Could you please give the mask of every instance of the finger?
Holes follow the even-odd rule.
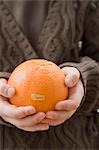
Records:
[[[17,107],[11,104],[6,100],[5,99],[7,98],[1,98],[0,96],[0,112],[1,116],[5,116],[15,118],[23,118],[30,115],[34,114],[36,111],[34,107],[30,106],[26,106],[22,107],[24,106],[18,107]]]
[[[66,119],[56,120],[48,119],[48,121],[49,123],[48,122],[49,126],[56,126],[61,124],[65,122],[68,118]]]
[[[82,83],[80,79],[79,82],[76,84],[77,85],[69,89],[69,99],[73,99],[72,100],[74,99],[78,101],[81,101],[84,95],[84,88]]]
[[[62,113],[60,110],[57,114],[57,111],[55,115],[55,111],[54,113],[50,113],[47,115],[48,119],[47,117],[48,123],[50,126],[55,126],[63,123],[71,117],[75,111],[67,112],[66,111]],[[57,116],[58,116],[58,117],[57,118]],[[56,118],[56,119],[55,120],[55,118]]]
[[[60,102],[56,104],[55,109],[58,110],[71,111],[77,109],[79,106],[79,102],[78,101],[73,99],[73,100],[68,99],[68,100]]]
[[[65,74],[66,75],[65,82],[68,87],[72,87],[77,84],[77,83],[79,80],[80,75],[79,71],[75,68],[73,67],[64,67],[62,70]]]
[[[79,81],[76,86],[69,89],[69,95],[67,100],[61,101],[56,104],[55,109],[58,110],[64,110],[69,111],[74,110],[78,108],[80,104],[84,94],[84,91],[83,86],[80,80]]]
[[[33,132],[37,131],[41,131],[48,130],[49,129],[49,125],[47,124],[37,124],[39,125],[35,125],[31,127],[27,127],[21,128],[21,127],[19,128],[25,131]]]
[[[56,126],[61,124],[64,123],[65,120],[56,120],[48,119],[48,122],[49,126]]]
[[[4,79],[0,79],[0,95],[5,96],[3,97],[11,98],[15,93],[15,89],[13,88],[9,85],[8,85],[6,80]]]
[[[12,108],[12,111],[9,112],[9,117],[21,119],[31,115],[35,114],[36,111],[34,107],[30,106],[19,106],[21,107]]]
[[[35,131],[39,131],[48,130],[49,129],[49,125],[45,123],[45,124],[40,123],[35,125],[29,126],[25,126],[19,123],[19,121],[12,118],[4,117],[3,118],[3,119],[12,124],[18,128],[23,130],[26,131],[34,132]],[[22,121],[21,120],[21,122],[22,122]],[[27,123],[27,125],[28,125],[28,124]]]
[[[34,114],[30,116],[26,117],[22,119],[18,119],[18,122],[19,126],[23,127],[21,128],[25,127],[29,127],[30,125],[30,127],[35,125],[41,122],[41,119],[42,121],[45,117],[45,113],[41,112]]]
[[[61,117],[61,119],[65,117],[63,116],[66,116],[66,111],[50,111],[46,113],[46,118],[48,119],[59,120]]]
[[[1,77],[0,82],[6,83],[7,85],[7,80],[3,78],[2,79]]]

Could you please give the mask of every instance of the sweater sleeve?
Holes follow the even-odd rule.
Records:
[[[75,67],[80,71],[81,77],[84,87],[84,91],[85,91],[83,99],[81,105],[80,109],[81,107],[81,111],[82,110],[86,112],[87,112],[91,111],[93,107],[94,107],[97,102],[98,93],[99,91],[98,92],[99,78],[99,67],[97,63],[95,61],[88,57],[85,57],[81,58],[81,59],[80,63],[76,63],[70,62],[64,63],[60,65],[61,69],[63,67],[70,66]]]
[[[2,118],[1,116],[0,118],[0,125],[5,125],[9,127],[15,127],[13,125],[7,122],[3,119]],[[10,75],[10,73],[6,72],[0,72],[0,78],[5,78],[7,81]]]
[[[0,72],[0,78],[3,78],[8,79],[10,75],[10,73],[6,72]]]
[[[74,66],[75,67],[80,71],[83,84],[84,85],[85,93],[84,97],[81,104],[80,111],[82,110],[86,112],[89,112],[95,108],[95,104],[96,106],[98,103],[98,108],[99,106],[99,2],[94,2],[94,9],[92,9],[93,7],[93,3],[89,3],[89,5],[87,9],[85,17],[84,28],[82,42],[82,46],[81,50],[80,55],[81,58],[79,63],[76,63],[68,62],[60,65],[60,67],[70,66]]]

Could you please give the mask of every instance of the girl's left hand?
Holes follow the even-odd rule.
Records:
[[[69,94],[68,99],[67,99],[63,101],[58,102],[55,107],[55,111],[48,111],[46,114],[46,119],[43,120],[42,123],[47,123],[51,126],[55,126],[63,123],[73,115],[79,106],[81,102],[84,95],[84,90],[83,85],[80,79],[79,80],[80,75],[79,71],[76,68],[72,67],[66,67],[62,68],[62,70],[65,74],[66,75],[65,82],[66,84],[69,88]]]

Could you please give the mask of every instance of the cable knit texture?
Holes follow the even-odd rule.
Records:
[[[95,1],[91,0],[84,1],[80,0],[69,0],[51,0],[49,3],[48,14],[46,18],[36,46],[36,49],[31,46],[31,43],[18,25],[15,18],[8,8],[4,1],[0,0],[0,77],[8,79],[10,74],[17,65],[26,60],[36,58],[43,58],[54,62],[61,67],[71,66],[75,67],[80,71],[83,84],[84,84],[85,92],[84,98],[81,105],[75,114],[68,120],[62,124],[58,126],[54,127],[50,127],[49,131],[35,132],[27,132],[20,130],[14,126],[9,123],[5,122],[1,117],[0,122],[0,149],[4,149],[11,150],[17,149],[21,150],[26,149],[30,150],[31,149],[39,150],[43,149],[60,150],[70,150],[68,149],[77,150],[99,150],[99,142],[97,142],[99,139],[99,114],[93,111],[94,110],[99,107],[99,43],[99,4],[98,0]],[[83,41],[81,46],[79,46],[79,41]]]

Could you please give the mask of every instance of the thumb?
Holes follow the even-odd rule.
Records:
[[[8,85],[6,80],[4,79],[0,79],[0,95],[5,97],[8,98],[12,97],[15,93],[15,89],[13,88],[9,85]]]
[[[72,67],[64,67],[63,69],[62,67],[62,71],[65,73],[66,77],[65,79],[65,83],[68,87],[72,87],[76,85],[79,80],[80,74],[78,70],[76,68]]]

